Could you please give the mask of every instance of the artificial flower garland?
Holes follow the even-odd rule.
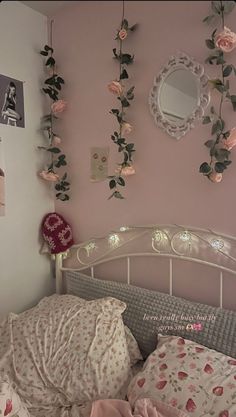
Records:
[[[225,54],[231,53],[236,46],[236,34],[225,26],[225,15],[229,14],[233,9],[236,4],[232,1],[211,1],[212,14],[206,17],[203,21],[209,23],[217,17],[221,19],[222,31],[217,34],[217,28],[213,32],[210,39],[206,39],[206,46],[214,52],[206,59],[206,63],[220,67],[221,78],[209,80],[210,85],[220,93],[220,99],[218,112],[212,105],[209,115],[203,117],[203,124],[212,123],[211,133],[213,138],[205,142],[205,146],[209,148],[210,156],[210,162],[205,162],[201,164],[199,171],[210,180],[214,183],[218,183],[222,181],[223,177],[223,173],[232,162],[230,159],[231,150],[236,144],[236,127],[229,130],[226,129],[226,124],[223,118],[223,102],[230,101],[235,112],[236,110],[236,95],[232,95],[229,90],[230,86],[228,77],[233,74],[236,75],[236,69],[233,65],[226,62]]]
[[[134,143],[127,143],[125,136],[133,131],[133,127],[126,119],[126,114],[124,109],[129,107],[131,102],[134,98],[134,85],[127,90],[126,91],[124,84],[124,80],[128,80],[129,76],[127,70],[127,66],[133,63],[134,59],[134,56],[127,53],[123,53],[123,42],[128,37],[129,33],[135,31],[137,24],[130,27],[128,21],[124,17],[124,0],[123,3],[123,8],[121,25],[117,32],[117,35],[115,39],[119,41],[119,51],[115,47],[113,50],[114,57],[119,63],[119,76],[117,80],[113,80],[108,84],[108,88],[111,93],[117,96],[117,98],[120,102],[120,108],[115,108],[111,109],[110,113],[115,116],[119,125],[118,131],[115,131],[111,137],[112,141],[118,146],[118,151],[123,154],[123,159],[122,163],[118,164],[118,169],[114,172],[117,175],[109,176],[109,186],[112,192],[109,199],[113,197],[123,199],[123,197],[118,187],[124,187],[125,183],[124,176],[133,175],[135,171],[133,164],[132,156],[135,151],[134,147]]]
[[[66,156],[60,149],[61,139],[54,131],[54,122],[58,117],[66,108],[67,104],[65,100],[59,98],[59,94],[64,83],[64,80],[56,72],[56,63],[53,54],[54,51],[52,46],[45,45],[43,50],[39,53],[47,58],[45,65],[51,76],[45,80],[44,83],[43,92],[49,97],[52,102],[50,108],[50,114],[45,115],[42,120],[42,130],[47,132],[48,142],[49,140],[49,146],[39,146],[38,148],[48,152],[50,156],[50,162],[47,167],[39,173],[40,178],[51,183],[55,183],[56,198],[62,201],[66,201],[70,199],[68,192],[70,189],[70,184],[67,178],[67,173],[65,172],[61,177],[57,171],[62,167],[67,165]],[[51,27],[51,34],[52,32],[52,25]]]

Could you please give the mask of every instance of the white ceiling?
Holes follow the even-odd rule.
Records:
[[[47,16],[51,16],[55,14],[57,11],[63,7],[67,7],[72,5],[76,3],[76,1],[20,1],[29,7]]]

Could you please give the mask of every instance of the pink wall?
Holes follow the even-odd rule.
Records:
[[[108,111],[116,104],[115,98],[107,91],[107,83],[117,76],[118,69],[117,62],[112,59],[112,48],[116,46],[115,32],[120,24],[122,1],[76,1],[75,5],[58,13],[55,19],[54,40],[58,64],[66,81],[65,96],[69,103],[69,109],[60,128],[64,138],[64,146],[70,162],[70,174],[72,185],[72,197],[69,203],[57,203],[56,210],[65,215],[73,226],[76,241],[81,241],[90,237],[102,235],[122,225],[141,224],[174,223],[211,228],[221,233],[236,234],[235,208],[236,204],[236,154],[232,156],[233,164],[225,175],[222,183],[215,185],[198,173],[199,164],[208,159],[207,149],[203,145],[210,136],[209,127],[200,124],[178,142],[156,127],[149,111],[148,96],[154,77],[165,63],[170,55],[180,49],[203,63],[208,53],[204,42],[213,29],[202,23],[202,19],[209,14],[210,1],[126,1],[126,16],[130,23],[140,23],[139,29],[125,43],[127,50],[135,53],[135,63],[130,67],[131,83],[135,83],[136,95],[129,113],[130,121],[136,129],[132,135],[137,150],[135,158],[136,175],[128,179],[125,191],[126,199],[122,201],[113,199],[108,201],[109,191],[107,182],[97,183],[90,183],[90,146],[110,146],[111,155],[110,171],[112,175],[115,162],[119,162],[117,151],[110,139],[110,135],[117,124]],[[228,305],[233,308],[236,302],[229,297],[233,290],[233,284],[231,280],[227,292]],[[235,117],[230,105],[227,119],[232,128],[235,124]],[[235,11],[226,21],[227,26],[235,30]],[[212,93],[212,100],[218,99],[218,94]],[[236,63],[235,54],[231,54],[230,58]],[[233,79],[232,87],[236,92],[236,83]],[[212,69],[207,66],[208,75]]]

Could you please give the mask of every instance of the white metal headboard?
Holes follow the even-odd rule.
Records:
[[[167,257],[169,260],[169,294],[172,295],[173,289],[173,259],[180,259],[202,264],[216,268],[219,272],[220,285],[219,304],[222,309],[223,302],[223,291],[224,271],[236,275],[236,237],[220,234],[211,230],[177,225],[153,225],[151,226],[138,226],[122,227],[118,230],[114,231],[103,237],[92,238],[85,242],[73,246],[67,253],[56,255],[56,292],[61,294],[63,285],[62,280],[63,271],[82,271],[90,268],[92,277],[94,277],[94,267],[118,259],[126,258],[127,262],[127,283],[130,284],[131,280],[130,259],[134,257],[148,257],[146,256]]]

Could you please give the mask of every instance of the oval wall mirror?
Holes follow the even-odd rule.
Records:
[[[202,118],[205,109],[209,103],[210,99],[210,95],[208,85],[208,78],[205,73],[203,65],[195,61],[194,59],[183,53],[178,53],[177,55],[171,56],[168,62],[154,80],[154,84],[149,95],[149,100],[150,110],[157,125],[167,132],[172,137],[179,139],[187,133],[190,129],[194,127],[196,120]]]

